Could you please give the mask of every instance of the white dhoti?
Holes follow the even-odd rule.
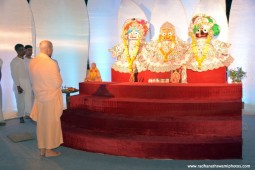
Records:
[[[25,97],[24,92],[22,93],[18,93],[17,87],[14,85],[13,88],[16,100],[17,110],[17,116],[19,117],[23,117],[25,113]]]
[[[62,114],[62,101],[58,100],[61,98],[53,98],[52,100],[44,102],[40,102],[35,99],[33,109],[30,116],[33,120],[37,121],[37,132],[38,148],[42,148],[51,149],[55,148],[59,146],[63,143],[61,124],[60,118]]]
[[[24,83],[23,87],[25,88],[23,88],[24,92],[23,90],[24,96],[24,110],[25,114],[30,114],[31,110],[32,110],[33,102],[33,93],[31,85],[30,80],[28,82],[28,80]]]

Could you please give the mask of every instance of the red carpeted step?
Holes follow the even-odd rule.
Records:
[[[213,115],[181,116],[131,116],[112,114],[103,113],[91,112],[81,109],[77,110],[65,110],[62,116],[62,123],[70,126],[93,130],[97,131],[114,133],[118,134],[143,135],[154,136],[152,135],[161,136],[174,136],[180,134],[182,135],[187,134],[204,134],[222,136],[227,136],[232,135],[234,136],[241,135],[241,130],[242,122],[241,113],[235,113],[224,115]]]
[[[149,99],[159,99],[196,100],[210,100],[208,99],[215,100],[225,100],[242,99],[242,84],[213,83],[203,84],[187,84],[155,83],[112,83],[102,82],[98,83],[94,82],[85,82],[79,84],[79,90],[80,94],[95,96],[102,96],[120,98],[126,98]]]
[[[146,136],[115,134],[97,132],[79,128],[67,127],[63,126],[64,146],[70,147],[76,149],[92,152],[109,154],[113,155],[133,157],[146,158],[173,159],[241,159],[242,151],[242,141],[240,136],[225,137],[221,137],[213,136],[215,137],[201,136],[178,136],[174,137]]]
[[[147,99],[125,98],[118,98],[100,97],[84,95],[71,96],[71,102],[70,107],[73,109],[81,108],[93,111],[109,113],[132,115],[185,115],[190,114],[188,115],[201,114],[224,114],[231,113],[242,110],[242,102],[239,100],[228,100],[224,101],[214,100],[181,100]]]

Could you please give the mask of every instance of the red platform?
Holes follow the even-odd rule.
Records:
[[[222,67],[217,69],[201,72],[197,72],[187,69],[187,82],[190,83],[225,83],[227,82],[226,73],[226,67]],[[169,72],[158,73],[147,70],[139,73],[137,73],[137,82],[143,82],[148,83],[148,80],[151,79],[158,79],[156,78],[163,79],[169,79],[171,75],[171,73]],[[112,78],[112,82],[129,82],[130,74],[128,73],[122,73],[111,69]]]
[[[242,159],[242,85],[240,84],[226,84],[222,83],[210,84],[178,84],[112,83],[102,82],[104,83],[79,83],[80,94],[71,97],[70,110],[65,110],[62,118],[62,122],[64,141],[64,145],[73,148],[87,151],[132,157],[168,159]]]

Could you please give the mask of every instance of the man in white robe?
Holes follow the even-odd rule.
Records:
[[[3,61],[0,57],[0,125],[5,125],[5,122],[3,117],[2,104],[2,94],[1,79],[2,75],[1,70],[3,62]]]
[[[51,57],[53,50],[53,44],[49,41],[45,40],[40,43],[40,54],[33,58],[30,63],[29,68],[30,77],[35,98],[34,99],[34,103],[30,117],[35,121],[37,121],[37,138],[39,151],[41,156],[47,157],[60,155],[60,152],[53,151],[52,149],[59,147],[63,142],[61,123],[60,118],[62,114],[63,104],[62,94],[61,87],[62,83],[62,79],[56,63]]]
[[[32,108],[34,95],[33,94],[32,88],[31,86],[31,90],[25,94],[25,115],[26,113],[25,117],[28,118],[30,118],[29,115],[31,111]],[[32,57],[31,57],[33,53],[33,47],[30,45],[26,45],[25,48],[25,53],[24,60],[28,76],[30,82],[31,82],[29,77],[29,73],[28,69],[30,61],[31,61]]]
[[[32,107],[31,100],[26,99],[30,97],[27,96],[31,96],[32,92],[31,84],[30,81],[29,76],[27,73],[27,72],[24,60],[25,50],[23,45],[21,44],[17,44],[15,47],[15,49],[18,55],[12,60],[10,64],[11,68],[11,73],[14,84],[14,85],[13,89],[15,94],[17,106],[18,113],[18,117],[20,117],[20,123],[24,123],[24,118],[25,113],[30,113]]]

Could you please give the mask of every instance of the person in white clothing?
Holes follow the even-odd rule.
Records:
[[[2,75],[1,70],[3,62],[3,61],[0,57],[0,125],[5,125],[5,122],[3,117],[2,104],[2,94],[1,79]]]
[[[20,123],[24,123],[24,118],[25,113],[30,113],[32,108],[31,98],[32,92],[31,84],[30,81],[29,76],[27,73],[27,71],[24,60],[25,50],[23,45],[22,44],[19,44],[15,45],[15,51],[17,52],[17,56],[11,61],[10,65],[11,69],[11,73],[14,84],[13,88],[16,99],[18,114],[19,119],[20,117]]]
[[[29,78],[29,73],[28,68],[29,70],[29,64],[32,58],[33,51],[33,47],[30,45],[26,45],[25,48],[25,53],[24,60],[28,76]],[[27,109],[25,109],[25,118],[30,118],[29,114],[30,114],[34,99],[34,95],[32,90],[32,86],[31,88],[31,93],[28,93],[26,96]]]

